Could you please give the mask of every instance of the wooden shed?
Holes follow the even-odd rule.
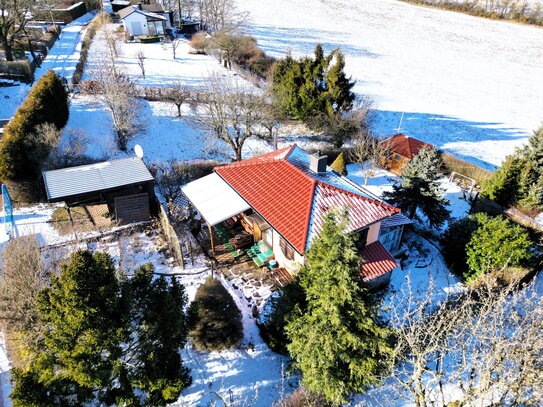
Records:
[[[418,154],[420,150],[424,148],[429,149],[434,149],[434,146],[412,137],[400,133],[381,142],[381,143],[388,151],[387,156],[382,159],[382,165],[396,175],[401,175],[403,168],[412,158]]]
[[[154,179],[142,160],[136,157],[101,162],[92,164],[42,172],[47,196],[49,202],[65,202],[68,207],[94,203],[107,203],[109,213],[113,215],[117,224],[125,224],[149,219],[151,214],[156,212],[157,208],[154,192]]]

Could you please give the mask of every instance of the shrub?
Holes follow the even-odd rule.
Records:
[[[232,348],[240,342],[243,336],[243,329],[241,320],[242,316],[233,299],[221,282],[212,278],[208,278],[198,289],[194,300],[191,304],[189,310],[189,336],[195,348],[200,351],[218,351]]]
[[[473,234],[477,230],[478,224],[476,216],[469,216],[464,218],[456,220],[450,223],[447,229],[441,237],[441,244],[443,248],[442,253],[446,262],[451,268],[454,273],[461,277],[468,271],[467,260],[466,247],[470,240]]]
[[[493,175],[488,171],[474,164],[460,159],[451,154],[447,153],[442,153],[441,156],[443,162],[444,170],[449,173],[455,172],[471,178],[475,179],[478,184],[481,185]]]
[[[13,118],[4,129],[4,135],[0,144],[0,177],[4,180],[23,180],[34,179],[38,176],[42,160],[48,156],[51,146],[46,141],[34,136],[38,126],[47,123],[53,124],[57,129],[61,129],[67,123],[69,112],[68,90],[64,79],[50,70],[33,87],[25,101],[16,112]]]
[[[160,42],[160,37],[156,36],[151,36],[147,37],[140,37],[140,42],[143,43],[155,43]]]
[[[88,52],[97,31],[103,24],[109,22],[110,18],[108,14],[104,13],[100,13],[95,17],[93,19],[87,27],[85,31],[85,34],[81,44],[80,56],[71,80],[72,85],[76,85],[80,83],[86,64],[88,57]]]
[[[339,173],[343,175],[347,175],[347,171],[343,152],[341,152],[331,165],[331,168]]]
[[[532,256],[530,250],[532,243],[526,230],[518,225],[514,225],[509,221],[500,217],[490,217],[484,214],[476,214],[476,218],[479,225],[477,229],[473,234],[466,248],[468,270],[464,275],[466,281],[470,282],[476,279],[480,276],[491,271],[504,269],[508,267],[517,267],[522,266],[525,261],[529,260]]]
[[[206,32],[202,31],[195,33],[192,37],[190,43],[190,45],[197,54],[206,54],[208,49],[210,45],[210,41]]]
[[[322,396],[308,390],[301,386],[292,393],[273,405],[273,407],[323,407],[328,405],[324,400]]]

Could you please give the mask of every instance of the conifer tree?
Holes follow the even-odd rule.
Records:
[[[128,356],[131,362],[124,364],[122,370],[133,389],[138,389],[144,392],[144,405],[155,406],[164,406],[177,400],[181,391],[189,385],[191,381],[188,369],[183,366],[179,350],[185,346],[187,335],[187,326],[184,311],[187,299],[183,286],[179,285],[173,276],[168,283],[165,276],[153,279],[154,267],[149,263],[140,267],[135,271],[132,279],[127,282],[130,307],[131,332],[128,336],[133,339],[133,343],[129,346],[132,350]],[[129,401],[142,400],[142,394],[131,391],[118,392],[125,396],[110,400],[116,405]]]
[[[46,158],[50,150],[50,146],[46,141],[35,136],[36,128],[40,125],[46,123],[53,124],[59,131],[67,123],[69,112],[69,106],[68,91],[65,79],[49,70],[35,85],[29,93],[24,103],[19,107],[14,116],[5,128],[3,136],[0,142],[0,178],[5,181],[17,181],[35,178],[39,173],[42,160]]]
[[[449,212],[446,206],[449,202],[441,196],[442,192],[438,182],[439,168],[441,162],[437,151],[432,149],[421,149],[419,153],[406,165],[402,173],[402,181],[398,184],[394,184],[392,192],[384,192],[383,198],[404,211],[412,220],[416,215],[417,208],[428,218],[430,226],[435,227],[441,226],[449,216]]]
[[[339,173],[343,175],[347,175],[347,171],[343,152],[341,152],[331,165],[331,168]]]
[[[346,223],[344,215],[331,212],[326,215],[322,233],[313,243],[307,255],[308,263],[300,272],[300,283],[305,292],[307,301],[307,310],[298,312],[287,324],[286,331],[289,341],[288,350],[294,362],[294,366],[301,371],[303,384],[310,390],[322,394],[328,402],[335,404],[342,403],[351,392],[363,392],[369,386],[378,382],[378,377],[386,367],[386,361],[392,350],[387,342],[388,330],[377,323],[374,309],[368,305],[368,295],[361,285],[360,274],[360,258],[356,250],[353,237],[344,232]]]
[[[330,67],[326,74],[326,79],[327,93],[326,98],[327,102],[326,107],[327,114],[330,116],[336,113],[348,111],[352,108],[355,96],[352,90],[355,84],[351,79],[347,77],[344,71],[345,63],[343,54],[340,50],[336,50],[333,54],[335,57],[335,64]]]
[[[490,271],[502,269],[506,267],[516,267],[522,265],[522,262],[530,259],[532,255],[529,249],[532,244],[528,235],[525,229],[518,225],[513,224],[509,221],[498,216],[494,217],[490,217],[482,213],[478,213],[475,217],[478,223],[478,228],[472,235],[470,240],[466,247],[467,263],[469,270],[464,273],[464,278],[469,282]]]

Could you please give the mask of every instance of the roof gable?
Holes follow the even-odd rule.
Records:
[[[400,133],[381,142],[388,148],[393,152],[402,156],[406,157],[410,159],[417,155],[422,148],[432,149],[436,148],[430,144],[409,136]]]
[[[294,146],[214,169],[235,191],[301,254],[308,249],[312,239],[320,233],[326,212],[347,207],[350,217],[349,232],[358,230],[400,212],[397,208],[365,195],[363,191],[348,179],[328,169],[327,174],[315,174],[309,170],[309,154],[294,145]]]

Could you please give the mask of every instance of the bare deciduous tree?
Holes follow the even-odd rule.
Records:
[[[36,310],[36,303],[39,291],[48,285],[49,279],[49,271],[43,263],[39,246],[35,236],[27,236],[17,238],[9,242],[4,249],[2,255],[2,266],[0,278],[0,324],[5,335],[6,343],[14,367],[26,368],[34,361],[26,359],[31,355],[18,351],[23,347],[39,347],[42,338],[41,325],[38,321],[38,316]]]
[[[489,284],[484,284],[476,289],[455,298],[448,298],[439,304],[432,304],[431,293],[421,300],[410,293],[403,293],[392,309],[390,322],[395,328],[397,343],[394,354],[392,379],[397,385],[397,394],[406,397],[421,407],[454,403],[458,405],[537,405],[543,401],[543,378],[541,374],[543,346],[543,306],[534,287],[521,288],[515,284],[504,287],[494,287]]]
[[[378,141],[368,130],[360,130],[353,136],[352,141],[353,145],[350,154],[351,161],[360,165],[364,173],[364,183],[367,185],[369,178],[374,175],[376,169],[383,165],[383,160],[387,158],[390,148]]]
[[[138,61],[138,66],[139,66],[142,73],[142,76],[144,80],[145,78],[145,59],[146,59],[144,51],[139,50],[136,56]]]
[[[209,141],[213,143],[219,140],[224,142],[234,151],[236,161],[241,160],[243,147],[247,139],[258,136],[257,129],[262,120],[261,109],[262,98],[254,90],[245,88],[239,82],[226,79],[216,74],[210,80],[210,90],[207,94],[202,96],[201,112],[194,119],[197,125],[203,130]]]
[[[196,4],[202,28],[203,29],[212,33],[225,32],[233,32],[238,30],[248,23],[249,16],[247,12],[239,11],[233,0],[196,0]]]
[[[166,89],[165,96],[165,100],[174,104],[177,108],[177,112],[178,118],[182,116],[181,108],[184,103],[188,101],[191,96],[187,86],[186,86],[179,81],[177,81],[172,84],[172,86]]]
[[[181,41],[179,38],[175,38],[171,40],[171,47],[173,55],[173,59],[176,59],[176,52],[181,43]]]
[[[122,151],[126,151],[128,141],[134,137],[137,132],[143,129],[143,125],[139,120],[140,104],[137,98],[137,91],[134,82],[125,74],[116,67],[112,59],[104,58],[100,58],[95,63],[91,74],[96,85],[98,98],[108,109],[111,115],[112,122],[115,133],[115,141],[118,148]]]
[[[13,61],[13,46],[18,35],[25,32],[25,26],[28,21],[27,17],[35,4],[34,0],[0,0],[0,43],[1,43],[5,53],[5,57],[7,61]]]

